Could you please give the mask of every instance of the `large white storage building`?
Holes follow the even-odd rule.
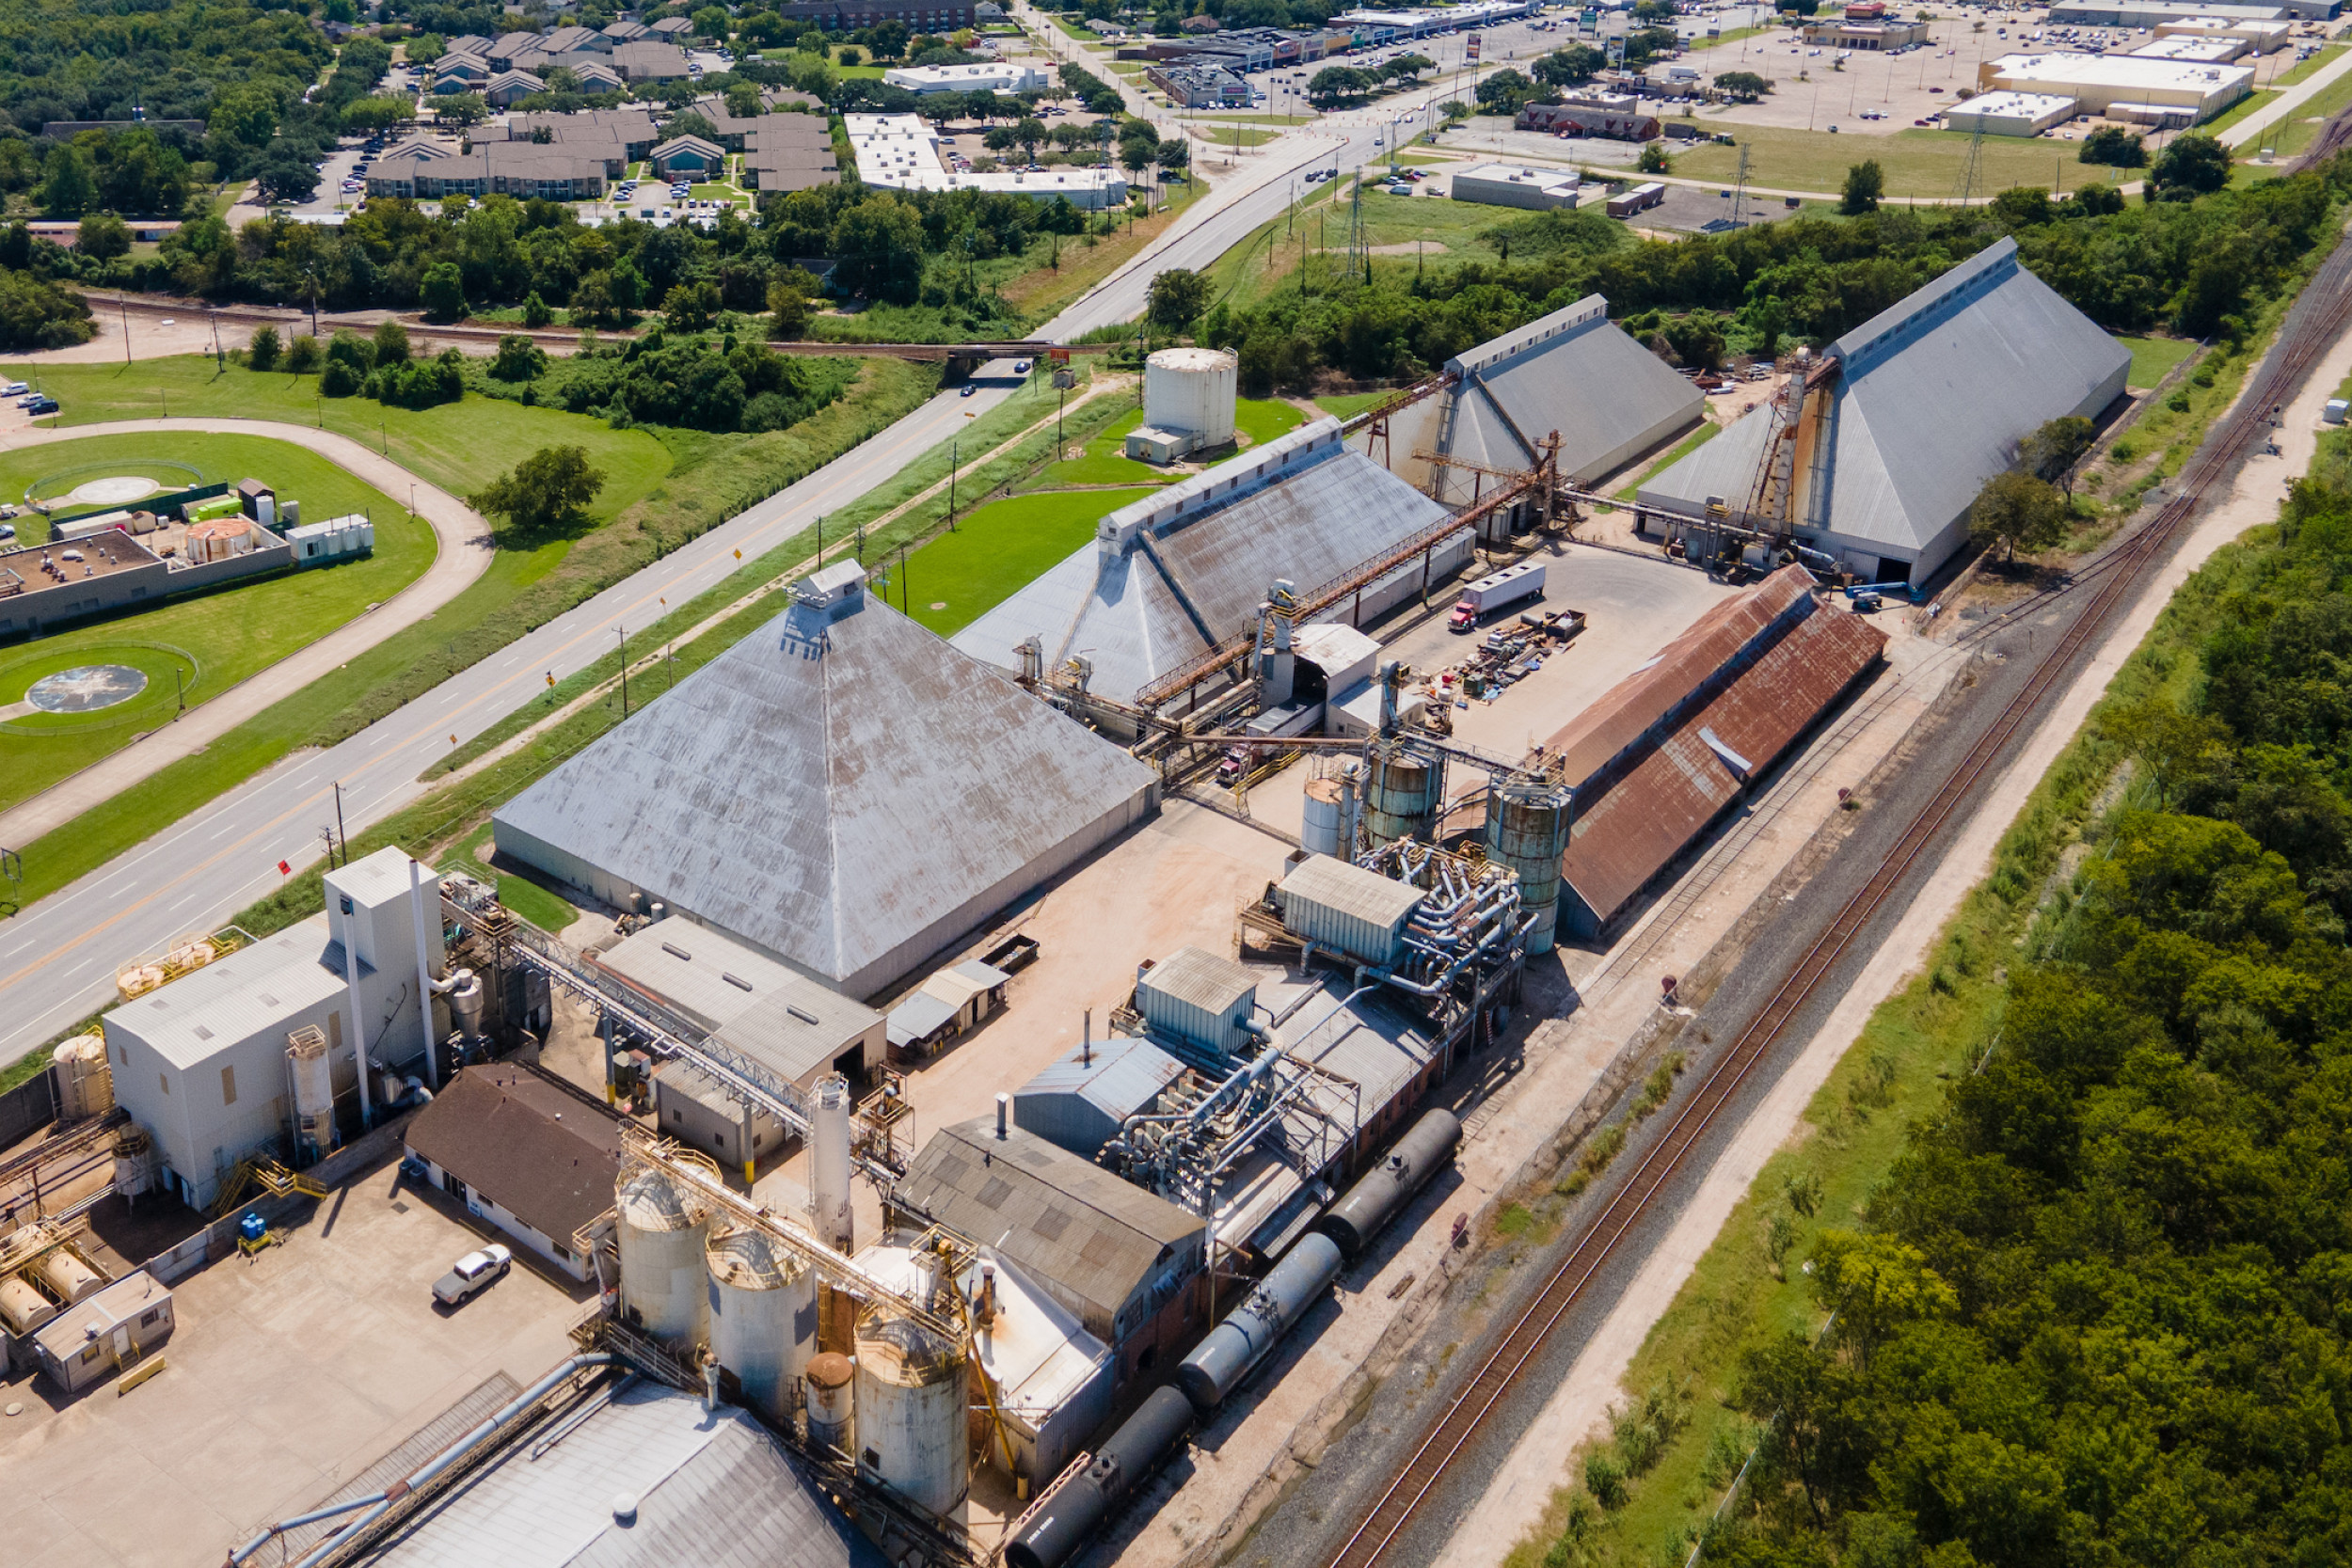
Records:
[[[1791,514],[1795,537],[1844,561],[1866,580],[1924,580],[1962,547],[1968,513],[1985,481],[2015,464],[2019,440],[2047,420],[2066,414],[2095,418],[2122,393],[2131,357],[2123,346],[2019,263],[2015,242],[2006,237],[1836,341],[1823,354],[1839,367],[1833,384],[1807,398],[1798,449],[1815,454],[1798,465]],[[1699,519],[1710,496],[1724,498],[1737,515],[1752,497],[1775,415],[1761,405],[1709,442],[1642,483],[1637,496],[1643,505]]]
[[[356,1045],[362,1043],[373,1069],[422,1073],[425,1037],[418,1011],[418,952],[407,854],[389,847],[326,874],[326,912],[256,942],[106,1014],[102,1021],[118,1101],[156,1141],[164,1185],[199,1209],[212,1205],[222,1178],[249,1155],[287,1156],[294,1114],[289,1036],[309,1026],[325,1034],[336,1107],[348,1131],[357,1126],[359,1102]],[[445,968],[437,874],[422,873],[426,967],[436,980]],[[380,1085],[370,1085],[371,1104],[381,1110]],[[447,1032],[445,1010],[434,1026],[437,1038]],[[357,955],[356,974],[346,971],[346,954]]]
[[[865,571],[843,562],[795,584],[789,609],[493,815],[498,848],[616,907],[665,905],[685,922],[707,926],[850,997],[867,998],[1150,814],[1158,802],[1154,771],[867,594]],[[675,928],[665,940],[692,950]]]

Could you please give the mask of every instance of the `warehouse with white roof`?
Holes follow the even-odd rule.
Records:
[[[2015,241],[2006,237],[1826,347],[1838,373],[1804,404],[1798,448],[1827,454],[1798,465],[1790,515],[1796,538],[1842,560],[1865,580],[1925,580],[1965,542],[1967,515],[1985,481],[2015,464],[2019,441],[2048,420],[2068,414],[2095,419],[2122,394],[2131,356],[2125,348],[2019,263]],[[1726,498],[1736,515],[1753,494],[1776,414],[1766,404],[1739,420],[1717,437],[1643,483],[1637,495],[1642,505],[1694,519],[1704,516],[1709,497]]]
[[[2138,56],[2059,52],[2039,54],[2011,54],[1979,66],[1978,88],[2073,98],[2080,112],[2144,123],[2196,124],[2212,118],[2252,92],[2254,71],[2243,65],[2188,62]]]
[[[1447,361],[1448,388],[1391,417],[1388,435],[1392,467],[1407,480],[1449,506],[1463,506],[1496,483],[1470,468],[1434,465],[1415,455],[1425,451],[1486,468],[1519,470],[1535,466],[1539,446],[1556,431],[1561,439],[1560,473],[1573,483],[1590,483],[1692,428],[1705,417],[1706,395],[1609,319],[1607,300],[1595,293]],[[1350,438],[1355,451],[1371,451],[1369,432]]]
[[[1158,802],[1155,772],[867,594],[864,570],[844,562],[794,584],[788,610],[496,812],[497,848],[622,909],[664,903],[675,917],[708,927],[851,998],[871,995],[1150,814]],[[692,951],[672,922],[666,940]]]

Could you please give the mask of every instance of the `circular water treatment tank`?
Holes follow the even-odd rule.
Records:
[[[889,1486],[942,1518],[950,1515],[964,1499],[970,1479],[964,1355],[957,1342],[893,1308],[876,1306],[860,1316],[855,1358],[856,1456],[861,1474]]]
[[[1216,446],[1233,438],[1237,389],[1237,358],[1229,352],[1200,348],[1169,348],[1151,355],[1145,365],[1145,426],[1196,436],[1200,446]]]
[[[616,1203],[622,1313],[628,1322],[661,1340],[675,1343],[701,1343],[707,1331],[707,1271],[704,1253],[708,1216],[707,1207],[696,1195],[682,1193],[667,1173],[649,1169],[624,1176],[618,1186]]]
[[[780,1423],[788,1419],[796,1386],[816,1349],[817,1313],[814,1278],[804,1262],[761,1231],[740,1227],[715,1227],[707,1249],[710,1347],[720,1365],[736,1377],[745,1404]]]

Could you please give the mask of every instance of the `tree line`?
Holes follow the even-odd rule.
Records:
[[[1981,1069],[1956,1077],[1868,1204],[1868,1228],[1826,1231],[1808,1262],[1826,1334],[1790,1334],[1745,1355],[1731,1397],[1764,1433],[1744,1508],[1702,1555],[1723,1568],[1987,1568],[2340,1561],[2352,1553],[2352,489],[2339,436],[2312,476],[2296,486],[2276,535],[2210,567],[2182,601],[2201,635],[2185,700],[2159,697],[2108,710],[2098,729],[2133,769],[2127,805],[2094,835],[2090,858],[2060,891],[2032,956],[2015,961]]]

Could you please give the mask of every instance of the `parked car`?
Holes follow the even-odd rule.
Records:
[[[27,383],[21,381],[8,382],[5,387],[0,387],[0,396],[21,397],[29,394],[31,389]]]
[[[27,410],[30,415],[35,417],[57,413],[60,407],[59,404],[53,398],[43,397],[35,401]]]
[[[16,531],[13,525],[0,524],[0,541],[9,541],[16,539]]]
[[[494,1244],[465,1255],[433,1287],[433,1295],[445,1306],[457,1307],[505,1275],[512,1267],[512,1253],[505,1245]]]

